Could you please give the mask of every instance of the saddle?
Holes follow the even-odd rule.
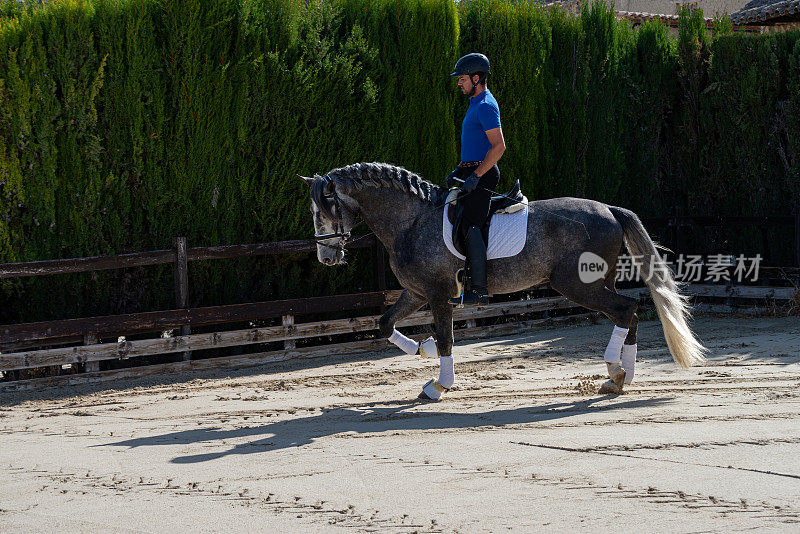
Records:
[[[488,245],[489,226],[494,215],[514,213],[524,208],[527,203],[527,198],[522,194],[519,180],[517,180],[514,185],[508,192],[503,195],[493,196],[490,202],[489,216],[483,228],[481,229],[485,243]],[[457,251],[465,256],[466,247],[462,241],[460,229],[463,217],[463,206],[462,202],[458,201],[453,202],[458,196],[460,188],[453,188],[448,195],[447,200],[447,215],[448,219],[452,225],[452,238],[453,244]]]

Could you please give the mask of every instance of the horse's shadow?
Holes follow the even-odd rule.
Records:
[[[258,426],[223,430],[218,427],[207,427],[115,442],[96,446],[126,446],[131,448],[146,446],[187,444],[253,437],[258,439],[233,446],[229,450],[177,457],[172,459],[172,463],[193,463],[213,460],[232,454],[247,454],[273,451],[310,444],[318,438],[348,432],[363,434],[402,430],[436,430],[490,427],[494,428],[508,425],[543,422],[593,412],[658,406],[673,400],[669,397],[635,400],[625,400],[594,406],[599,401],[615,398],[608,395],[574,402],[560,402],[539,406],[471,413],[409,410],[425,406],[418,402],[373,403],[353,407],[324,409],[321,414],[292,419]]]

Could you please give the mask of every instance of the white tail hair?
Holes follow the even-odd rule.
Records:
[[[608,206],[612,213],[623,227],[625,244],[632,257],[636,258],[643,278],[649,289],[662,325],[668,348],[674,360],[682,367],[687,367],[704,362],[707,349],[696,339],[687,322],[691,314],[686,296],[679,293],[678,287],[671,271],[657,251],[657,246],[647,232],[638,216],[632,211],[620,207]]]

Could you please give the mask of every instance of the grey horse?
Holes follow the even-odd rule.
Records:
[[[562,295],[581,306],[604,314],[616,325],[604,355],[610,379],[600,392],[621,393],[624,385],[632,380],[636,352],[637,300],[615,292],[616,266],[624,243],[650,290],[672,358],[683,368],[702,362],[706,350],[693,334],[687,323],[689,312],[686,297],[680,294],[670,270],[666,266],[637,215],[630,210],[587,199],[573,198],[557,198],[529,202],[526,244],[522,251],[513,257],[493,259],[487,263],[489,294],[511,293],[547,283]],[[426,356],[451,357],[453,341],[453,309],[448,300],[460,291],[455,275],[464,263],[448,250],[442,238],[442,213],[449,189],[431,183],[404,168],[381,163],[359,163],[332,170],[323,176],[301,177],[310,187],[311,207],[318,244],[317,253],[319,262],[329,266],[343,263],[346,241],[359,216],[387,249],[391,269],[404,289],[399,299],[380,319],[380,333],[409,353],[421,352]],[[395,324],[425,305],[429,305],[433,317],[435,338],[419,344],[397,332]],[[609,269],[596,279],[590,280],[580,274],[581,263],[586,256],[604,261]],[[425,385],[420,397],[438,400],[447,389],[434,379]]]

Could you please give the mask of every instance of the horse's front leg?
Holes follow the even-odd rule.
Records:
[[[404,290],[397,302],[388,309],[382,316],[379,321],[379,328],[381,335],[387,338],[405,352],[410,355],[416,354],[419,350],[419,343],[405,336],[395,329],[396,323],[411,314],[420,309],[425,302],[425,299],[406,290]]]
[[[440,368],[438,379],[432,379],[425,384],[419,396],[420,399],[431,400],[439,400],[445,392],[451,388],[455,381],[454,370],[454,364],[452,355],[453,333],[453,307],[447,300],[434,299],[430,303],[434,321],[435,341],[438,351]]]

